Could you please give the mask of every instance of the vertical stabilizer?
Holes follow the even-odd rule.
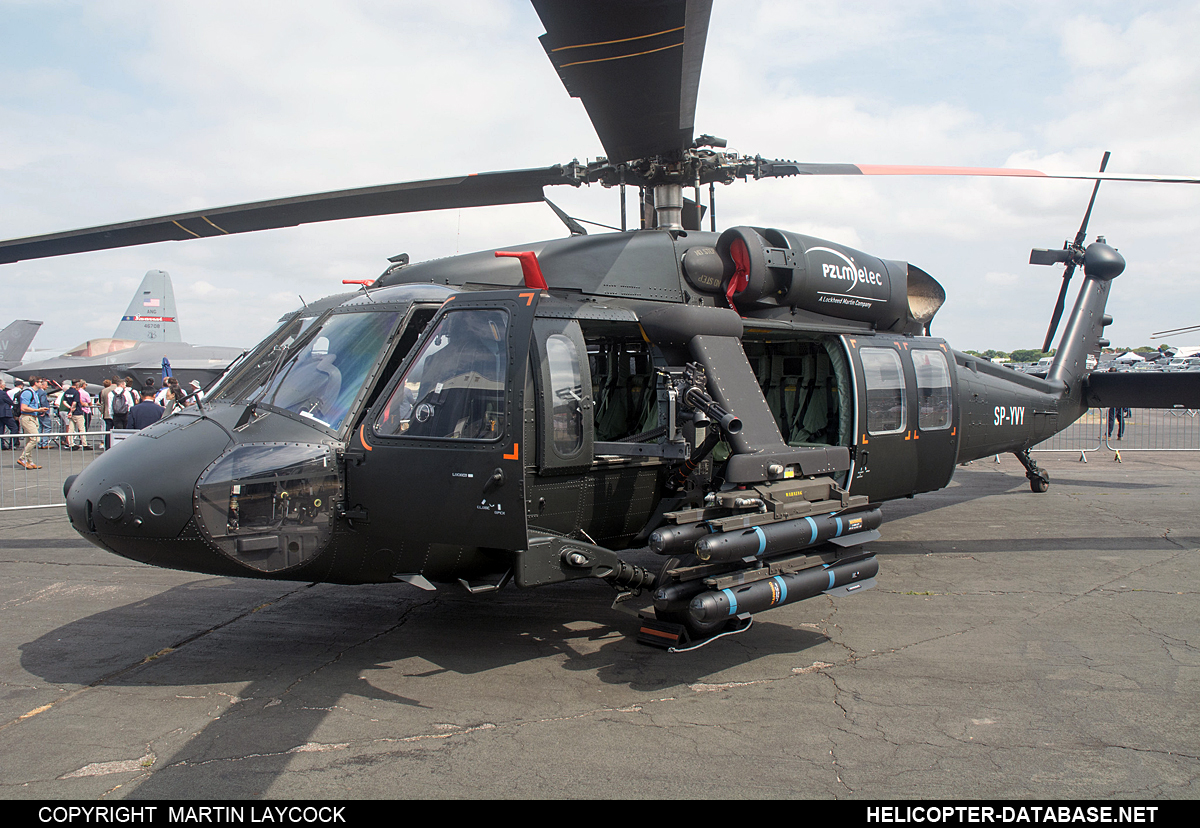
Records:
[[[172,284],[169,274],[161,270],[149,270],[115,331],[112,338],[158,342],[182,342],[180,333]]]
[[[1046,378],[1049,382],[1059,383],[1066,388],[1066,394],[1060,403],[1060,428],[1080,417],[1088,409],[1083,397],[1083,382],[1089,372],[1086,361],[1089,355],[1098,356],[1102,347],[1108,344],[1102,337],[1104,328],[1113,320],[1104,312],[1112,281],[1124,270],[1125,260],[1115,249],[1099,241],[1087,246],[1083,259],[1085,279]]]
[[[40,321],[22,320],[15,320],[0,332],[0,369],[5,369],[17,366],[21,363],[27,350],[39,328],[44,323]]]

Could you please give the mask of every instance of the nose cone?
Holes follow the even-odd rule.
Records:
[[[227,432],[209,419],[172,417],[124,440],[98,458],[70,482],[66,498],[68,516],[74,528],[90,540],[121,555],[144,562],[176,568],[193,568],[185,561],[171,559],[186,547],[203,547],[195,531],[185,532],[193,515],[193,496],[197,479],[203,470],[231,444]],[[192,549],[184,557],[191,559],[198,550]]]

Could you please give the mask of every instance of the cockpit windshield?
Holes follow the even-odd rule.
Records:
[[[106,338],[100,338],[87,341],[65,352],[62,356],[92,358],[129,349],[138,344],[136,340]]]
[[[371,368],[384,353],[385,344],[401,318],[399,311],[333,314],[315,325],[313,318],[291,320],[277,332],[270,347],[260,349],[248,362],[253,362],[218,390],[214,398],[232,401],[243,400],[263,404],[294,413],[335,430],[340,430]]]
[[[253,352],[233,366],[208,393],[211,399],[233,402],[252,399],[260,392],[276,369],[283,361],[291,348],[320,317],[293,317],[285,321],[256,347]]]

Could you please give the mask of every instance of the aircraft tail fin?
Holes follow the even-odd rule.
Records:
[[[23,320],[16,320],[0,331],[0,368],[15,367],[21,363],[27,350],[38,330],[43,323],[39,321]]]
[[[1059,346],[1046,378],[1049,382],[1061,384],[1066,390],[1066,395],[1060,402],[1059,415],[1060,423],[1069,423],[1081,416],[1088,407],[1084,395],[1085,380],[1090,372],[1087,366],[1087,356],[1097,356],[1108,343],[1103,337],[1104,328],[1113,321],[1104,311],[1113,279],[1124,270],[1125,260],[1115,249],[1102,242],[1096,242],[1087,247],[1082,258],[1085,280],[1061,338]]]
[[[159,342],[182,342],[171,280],[167,271],[150,270],[146,274],[115,332],[112,338]]]

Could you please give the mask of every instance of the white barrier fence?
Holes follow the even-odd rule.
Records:
[[[6,433],[0,436],[0,505],[0,511],[17,509],[62,507],[65,503],[63,484],[68,477],[78,473],[113,444],[136,432],[131,430],[103,431],[88,431],[81,434],[55,430],[32,435]],[[19,463],[28,439],[37,441],[29,455],[32,464],[39,468],[27,468]]]
[[[1086,461],[1086,454],[1104,448],[1116,452],[1159,451],[1200,451],[1200,417],[1195,409],[1124,409],[1124,414],[1119,416],[1116,409],[1091,409],[1070,427],[1034,447],[1032,452],[1078,452],[1081,459]]]
[[[61,507],[66,503],[62,485],[68,477],[78,473],[113,444],[136,432],[131,430],[87,431],[81,435],[55,430],[31,436],[39,443],[31,452],[32,462],[41,468],[30,469],[18,464],[28,435],[6,434],[0,437],[0,444],[5,448],[0,454],[0,510]],[[1200,451],[1200,413],[1190,409],[1132,409],[1124,419],[1124,431],[1115,413],[1110,434],[1108,409],[1090,409],[1083,417],[1067,429],[1034,447],[1033,452],[1079,452],[1080,459],[1086,461],[1087,454],[1105,448],[1115,452],[1158,451]],[[55,419],[57,429],[63,425]]]

